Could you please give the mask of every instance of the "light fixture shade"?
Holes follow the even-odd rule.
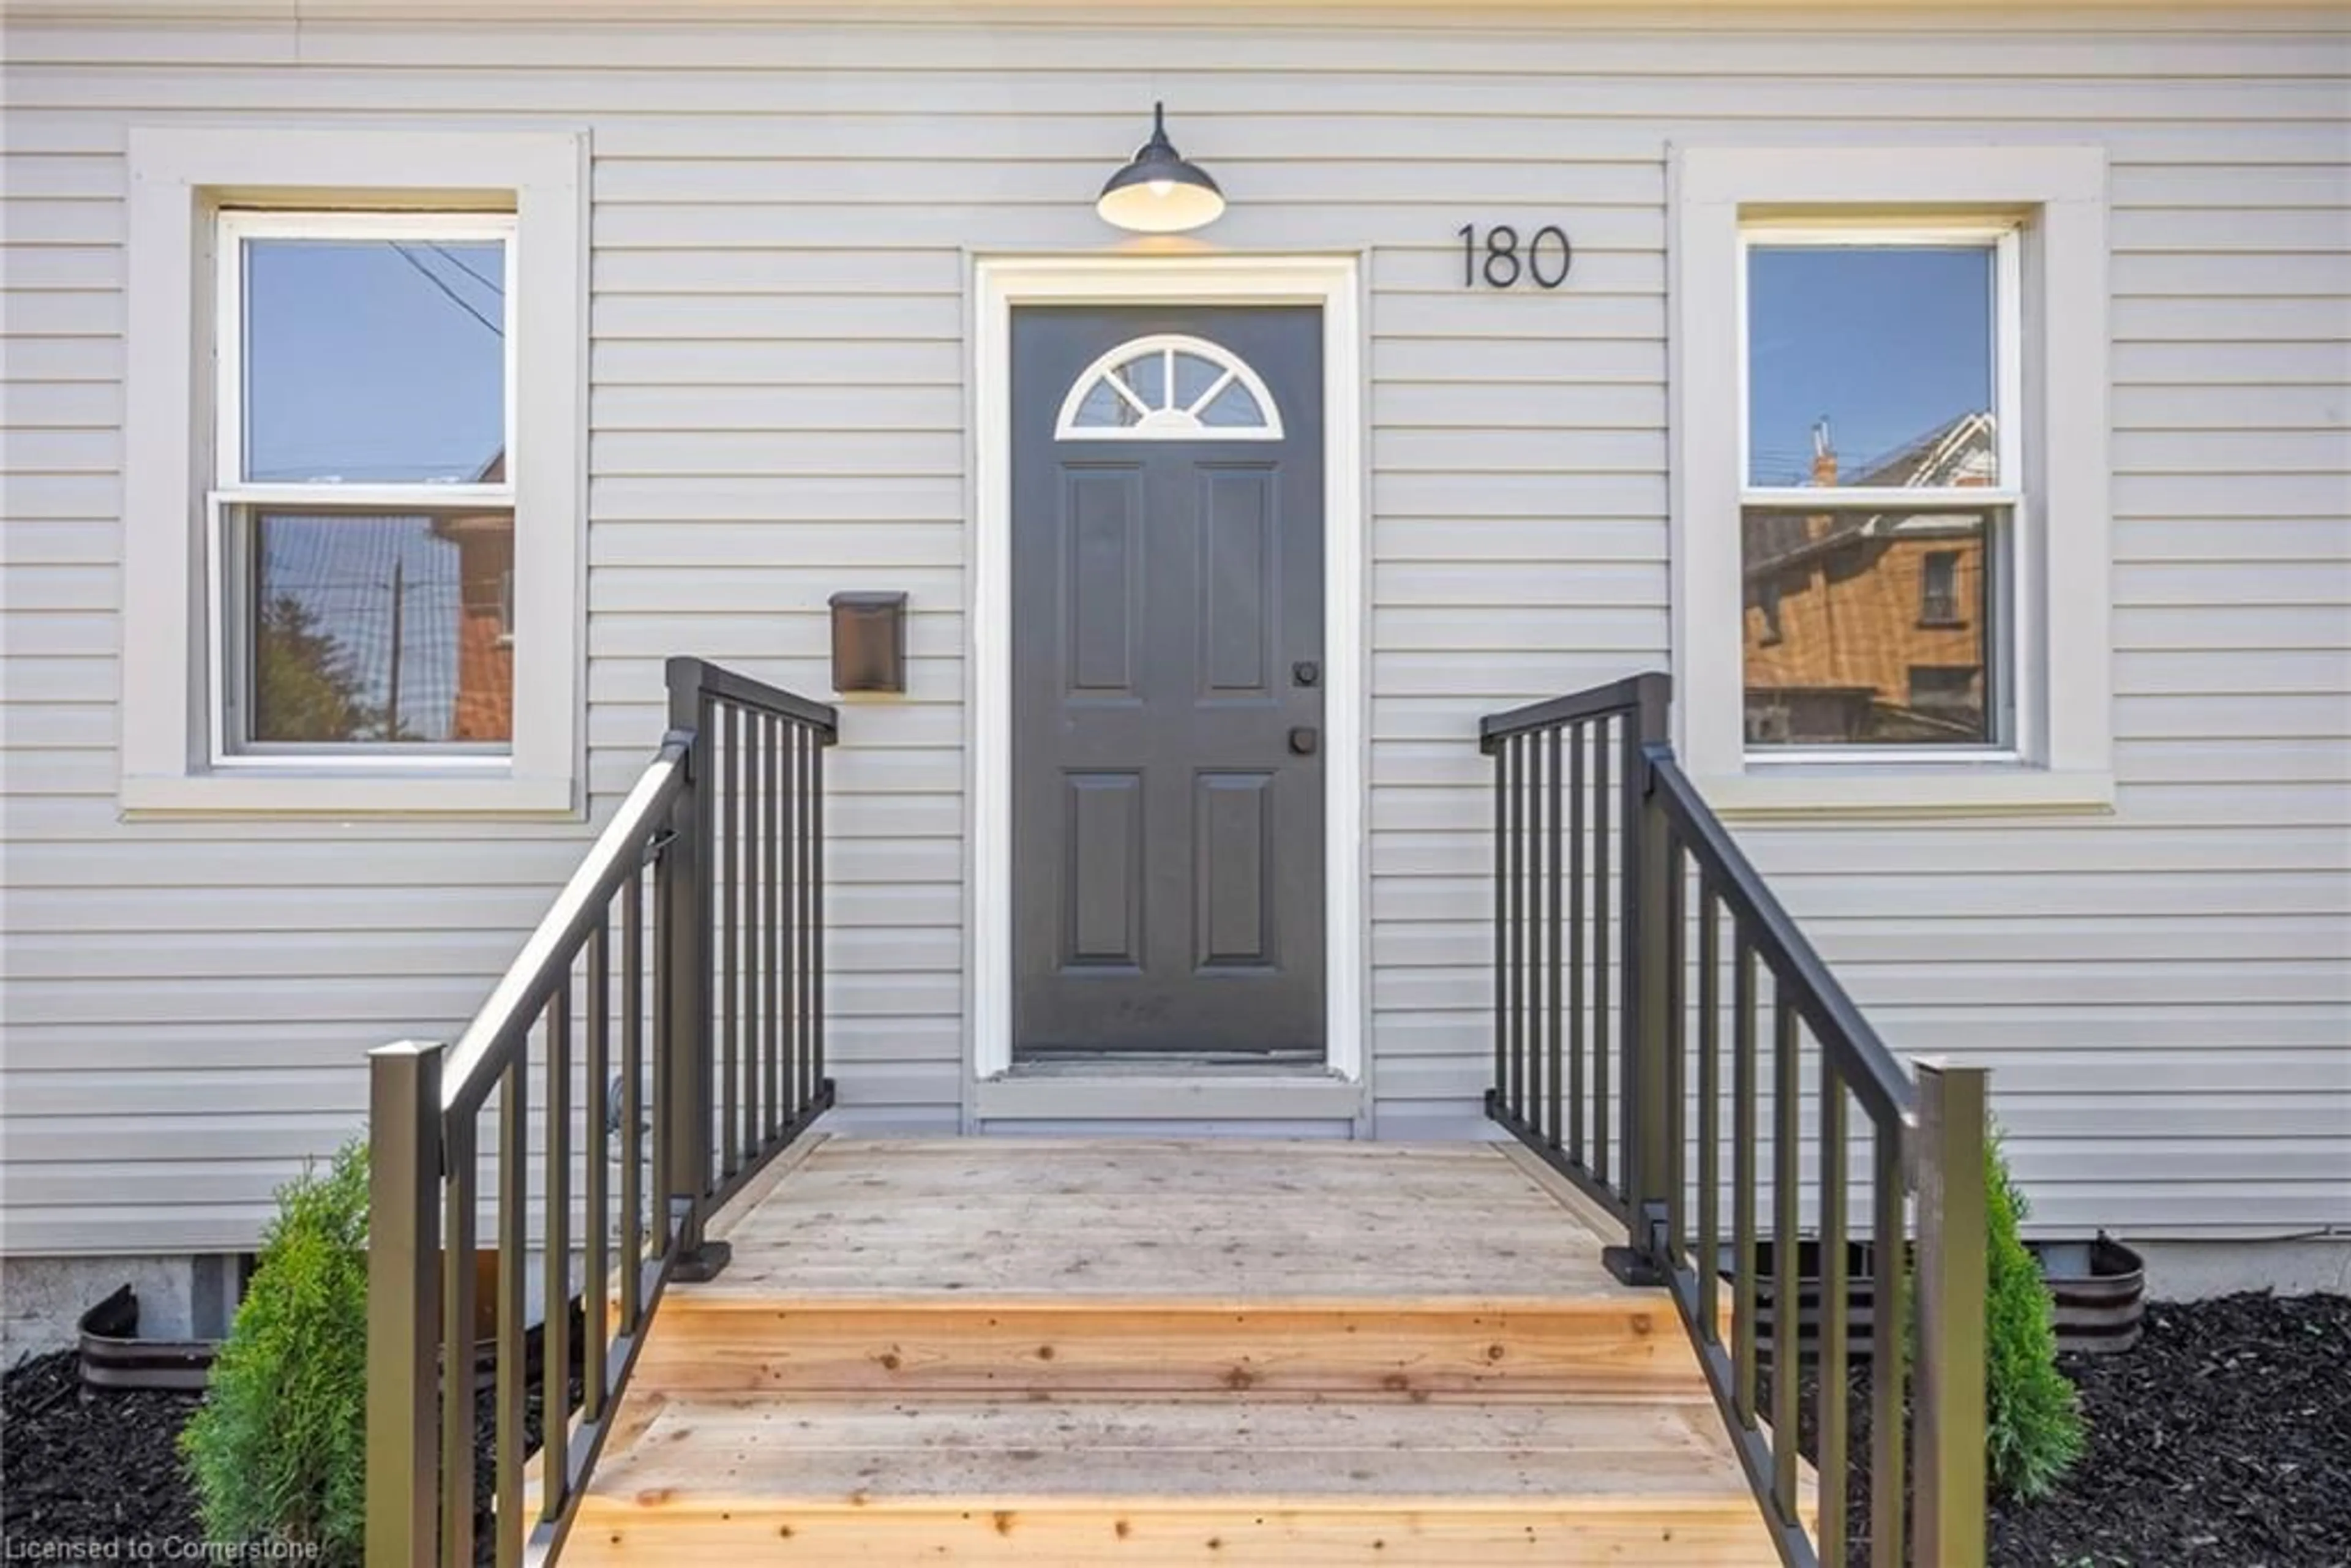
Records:
[[[1111,177],[1097,200],[1097,213],[1108,223],[1133,232],[1151,234],[1180,233],[1203,226],[1221,215],[1227,204],[1217,184],[1203,169],[1183,159],[1165,135],[1164,104],[1155,104],[1155,129],[1150,140],[1138,150],[1134,159]]]

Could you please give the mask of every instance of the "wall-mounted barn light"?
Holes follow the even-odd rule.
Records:
[[[893,591],[841,591],[830,599],[832,630],[832,685],[838,693],[880,692],[903,694],[906,688],[906,593]]]
[[[1112,176],[1098,198],[1097,212],[1108,224],[1137,233],[1173,234],[1198,228],[1219,217],[1227,204],[1216,182],[1203,169],[1183,159],[1165,135],[1164,104],[1155,104],[1155,130],[1132,161]]]

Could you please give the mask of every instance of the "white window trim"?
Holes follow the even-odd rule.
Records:
[[[1867,149],[1673,148],[1670,233],[1672,450],[1670,488],[1676,743],[1687,769],[1725,814],[1933,815],[2106,810],[2113,803],[2105,155],[2095,147],[1918,147]],[[2016,307],[2019,343],[2000,367],[2004,418],[2001,486],[1970,497],[2016,506],[2013,580],[2006,586],[2013,653],[2013,748],[1800,757],[1751,757],[1745,747],[1739,513],[1744,496],[1818,497],[1818,492],[1745,489],[1743,286],[1747,229],[1784,223],[1790,235],[1877,226],[1855,243],[1886,243],[1903,234],[2018,229]]]
[[[1055,440],[1134,440],[1186,441],[1241,440],[1279,441],[1284,436],[1280,411],[1259,374],[1236,354],[1207,340],[1182,334],[1155,334],[1130,340],[1102,355],[1072,382],[1056,421]],[[1155,352],[1166,356],[1164,410],[1144,409],[1139,395],[1111,373],[1121,367]],[[1134,426],[1084,426],[1077,422],[1084,402],[1097,384],[1107,384],[1146,419]],[[1252,426],[1208,426],[1196,415],[1236,381],[1255,401],[1265,423]],[[1173,357],[1182,352],[1220,366],[1224,373],[1210,388],[1179,411],[1174,403]],[[1165,417],[1171,411],[1182,417]]]
[[[577,814],[580,807],[586,361],[586,138],[567,132],[375,131],[281,123],[230,127],[133,127],[130,133],[129,281],[120,801],[127,813]],[[517,561],[515,728],[510,755],[272,758],[268,767],[214,765],[217,651],[210,494],[224,473],[214,455],[216,399],[233,392],[214,364],[220,209],[225,205],[311,213],[330,210],[511,213],[508,484],[515,510]],[[333,486],[338,505],[415,498],[412,486]],[[319,501],[323,486],[239,486],[239,499]],[[444,486],[435,499],[459,503],[486,490]]]

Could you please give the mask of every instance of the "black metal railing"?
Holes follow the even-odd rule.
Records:
[[[1625,1224],[1626,1244],[1609,1252],[1619,1274],[1670,1290],[1785,1563],[1841,1568],[1858,1550],[1878,1567],[1980,1568],[1984,1549],[1983,1350],[1985,1079],[1982,1071],[1919,1062],[1915,1082],[1883,1043],[1675,760],[1667,736],[1668,680],[1656,674],[1486,718],[1479,747],[1495,759],[1495,1072],[1489,1113]],[[1848,1243],[1865,1237],[1874,1285],[1867,1540],[1850,1540]],[[1819,1259],[1820,1327],[1807,1355],[1798,1338],[1799,1270],[1806,1255]],[[1759,1290],[1768,1273],[1774,1308],[1769,1343],[1758,1343]],[[1856,1226],[1850,1192],[1857,1159],[1869,1203]],[[1816,1374],[1813,1409],[1800,1408],[1802,1361]],[[1809,1414],[1813,1475],[1809,1484],[1798,1438]]]
[[[455,1043],[404,1041],[371,1052],[367,1538],[369,1568],[463,1568],[483,1560],[508,1568],[559,1549],[664,1285],[722,1267],[726,1247],[702,1235],[708,1216],[833,1103],[823,1053],[821,752],[838,734],[834,710],[694,659],[669,661],[670,733],[479,1012]],[[485,1212],[496,1242],[492,1473],[486,1528],[477,1517],[475,1257]],[[525,1328],[532,1249],[539,1253],[542,1325],[535,1354]],[[534,1393],[541,1411],[535,1500],[526,1485],[527,1422]],[[494,1103],[494,1180],[484,1191],[482,1125]],[[576,1359],[582,1385],[575,1427],[568,1383]]]

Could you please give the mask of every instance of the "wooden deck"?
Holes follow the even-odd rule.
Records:
[[[1601,1235],[1582,1199],[1518,1152],[1482,1145],[991,1140],[820,1142],[742,1198],[720,1223],[735,1261],[715,1282],[674,1288],[664,1301],[561,1560],[568,1564],[986,1563],[1185,1564],[1774,1563],[1777,1559],[1665,1295],[1620,1286],[1600,1267]]]

